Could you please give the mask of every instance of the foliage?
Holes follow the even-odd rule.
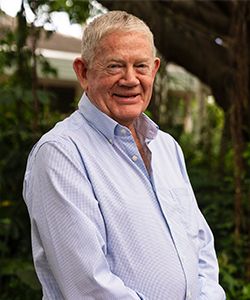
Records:
[[[33,134],[31,128],[31,124],[22,124],[17,119],[15,113],[16,109],[12,109],[13,105],[1,105],[0,116],[0,153],[1,157],[0,164],[0,229],[0,250],[1,254],[0,261],[1,299],[29,299],[32,295],[32,299],[39,299],[37,296],[37,284],[31,257],[30,240],[29,229],[30,225],[28,219],[27,212],[22,199],[22,183],[26,160],[28,152],[31,148],[31,145],[37,140],[39,133]],[[28,111],[25,118],[29,115]]]
[[[219,159],[219,140],[217,136],[221,131],[221,114],[216,107],[212,108],[210,106],[209,110],[213,111],[213,114],[208,116],[214,121],[207,120],[207,124],[210,128],[204,128],[206,135],[210,136],[209,131],[213,131],[213,139],[210,139],[210,146],[213,151],[204,151],[208,148],[202,141],[197,144],[190,134],[183,133],[180,139],[186,157],[187,167],[196,196],[198,203],[214,234],[215,238],[215,242],[220,268],[220,281],[226,292],[228,300],[243,299],[250,300],[250,285],[247,276],[247,267],[246,262],[248,258],[249,246],[250,242],[248,236],[247,228],[249,228],[249,221],[247,217],[244,221],[244,227],[240,239],[234,234],[235,224],[234,205],[233,164],[233,150],[229,148],[225,157],[225,161],[222,165]],[[244,193],[243,206],[247,216],[249,216],[250,210],[248,201],[250,193],[249,184],[249,175],[245,175],[246,187]],[[250,154],[249,147],[245,154],[247,158]]]
[[[82,21],[87,19],[89,15],[89,1],[87,0],[71,0],[67,1],[63,0],[58,0],[56,1],[51,1],[49,9],[50,13],[57,11],[58,12],[62,11],[68,13],[71,22],[76,23],[82,23]]]

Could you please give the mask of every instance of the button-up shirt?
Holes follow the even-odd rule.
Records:
[[[146,115],[142,114],[134,123],[139,138],[143,145],[150,164],[150,170],[146,168],[129,129],[119,124],[95,107],[84,94],[79,104],[79,109],[42,137],[32,150],[28,160],[24,184],[24,196],[31,220],[33,257],[37,274],[42,286],[44,300],[62,299],[73,300],[87,299],[122,300],[142,299],[149,300],[221,300],[225,299],[224,293],[218,282],[218,268],[212,234],[197,205],[187,174],[182,152],[176,141],[169,135],[161,131]]]

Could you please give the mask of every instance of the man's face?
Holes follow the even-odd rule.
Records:
[[[121,124],[130,127],[135,119],[147,108],[152,94],[153,82],[160,63],[160,59],[154,58],[151,45],[145,33],[139,32],[115,32],[107,35],[101,40],[92,64],[86,71],[85,90],[91,101],[103,112]]]

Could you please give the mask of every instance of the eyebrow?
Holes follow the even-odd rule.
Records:
[[[111,62],[122,63],[126,63],[126,61],[122,59],[118,58],[109,58],[111,59],[107,59],[106,62],[107,63]],[[150,58],[143,57],[145,58],[140,58],[134,61],[136,62],[133,63],[140,63],[145,62],[149,63],[150,62]]]

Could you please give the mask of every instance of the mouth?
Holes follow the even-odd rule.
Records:
[[[125,99],[130,100],[135,100],[139,94],[121,94],[115,93],[112,95],[116,98],[122,99],[127,100]]]

